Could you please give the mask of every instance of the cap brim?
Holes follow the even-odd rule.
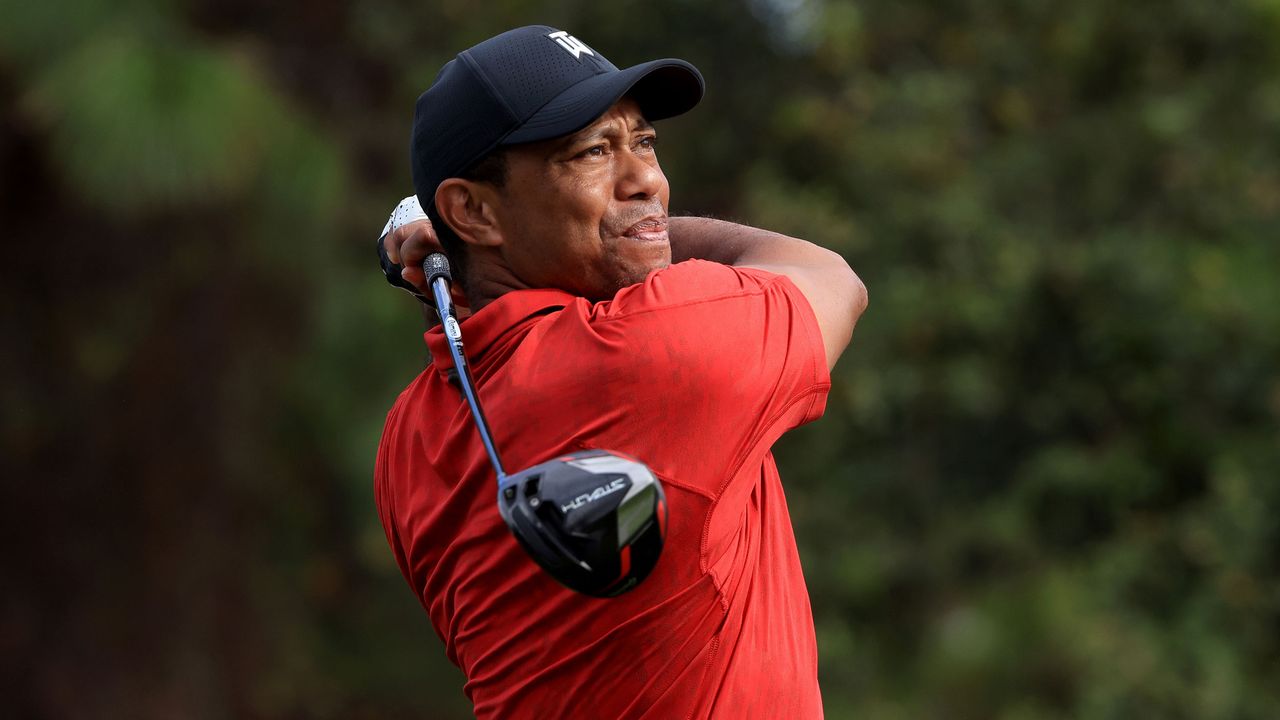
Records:
[[[637,102],[646,120],[655,121],[679,115],[693,108],[703,96],[704,84],[702,76],[694,66],[679,59],[663,59],[640,64],[620,71],[596,75],[573,86],[551,100],[500,142],[505,145],[533,142],[560,137],[580,130],[602,115],[628,92]]]

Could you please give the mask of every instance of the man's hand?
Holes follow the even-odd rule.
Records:
[[[391,262],[402,266],[401,275],[402,279],[430,298],[430,291],[421,264],[429,254],[443,251],[429,220],[424,218],[400,226],[391,231],[383,240],[386,253]]]
[[[432,292],[426,281],[422,266],[423,261],[430,254],[444,251],[429,221],[423,212],[416,196],[408,196],[397,205],[385,226],[378,243],[380,263],[389,283],[410,292],[425,304],[433,307]],[[468,315],[466,298],[456,282],[451,287],[453,299],[460,318]],[[433,315],[428,309],[426,315],[429,325],[432,321]]]
[[[427,219],[416,196],[410,195],[402,200],[393,210],[379,237],[377,248],[380,266],[388,283],[409,292],[426,305],[430,305],[430,290],[416,286],[402,277],[399,252],[394,257],[388,254],[387,244],[388,236],[397,230],[401,230],[406,226],[416,224]],[[393,249],[397,251],[402,243],[402,239],[393,242]]]
[[[422,268],[422,263],[429,254],[444,251],[428,219],[422,218],[394,228],[381,240],[386,257],[391,263],[400,266],[401,287],[416,287],[419,298],[434,307],[433,296]],[[467,317],[470,313],[467,299],[455,280],[450,287],[455,310],[459,318]]]

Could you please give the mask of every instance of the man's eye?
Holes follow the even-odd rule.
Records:
[[[647,136],[641,137],[637,143],[639,146],[650,150],[655,149],[658,143],[658,137],[650,135],[652,136]]]
[[[597,145],[589,148],[580,153],[580,157],[602,157],[605,153],[605,145]]]

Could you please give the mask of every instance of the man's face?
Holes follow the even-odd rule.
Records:
[[[518,279],[530,287],[559,288],[596,301],[611,298],[620,288],[641,281],[650,271],[670,265],[671,253],[667,230],[668,183],[659,166],[655,151],[656,134],[633,100],[623,99],[588,127],[567,137],[509,147],[505,181],[496,211],[503,238],[501,250],[505,262]]]

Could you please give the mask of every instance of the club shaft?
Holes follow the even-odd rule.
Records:
[[[432,281],[431,286],[439,316],[443,326],[453,361],[464,396],[469,405],[483,444],[497,475],[499,483],[506,479],[506,475],[470,375],[467,363],[460,330],[455,314],[450,292],[449,281],[443,277],[437,277]]]

